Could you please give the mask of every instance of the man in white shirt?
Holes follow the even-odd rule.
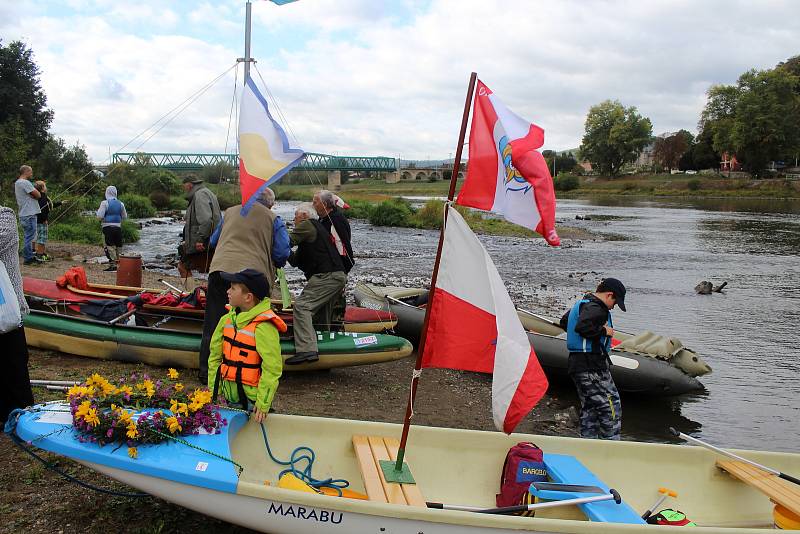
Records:
[[[23,257],[25,265],[36,264],[41,262],[36,258],[34,250],[34,242],[36,238],[37,226],[37,214],[41,212],[38,201],[41,195],[36,189],[31,181],[32,174],[32,168],[27,165],[21,165],[19,175],[15,183],[15,194],[18,207],[18,215],[24,235],[24,240]]]

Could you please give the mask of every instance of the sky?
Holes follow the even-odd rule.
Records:
[[[796,0],[635,0],[302,0],[282,6],[263,0],[253,1],[252,54],[257,62],[251,76],[270,98],[274,117],[282,117],[291,140],[307,151],[343,155],[391,156],[406,159],[446,159],[455,153],[469,76],[473,70],[509,108],[545,129],[545,149],[563,150],[580,146],[588,108],[609,98],[634,107],[652,121],[654,134],[685,129],[694,132],[711,84],[733,84],[747,69],[768,69],[800,52],[800,33],[796,29],[800,6]],[[218,153],[236,151],[236,92],[241,90],[243,70],[235,61],[244,55],[245,0],[188,1],[146,0],[17,0],[0,2],[0,37],[4,43],[22,39],[33,51],[50,108],[56,112],[51,131],[69,143],[82,143],[95,163],[104,163],[114,151]]]

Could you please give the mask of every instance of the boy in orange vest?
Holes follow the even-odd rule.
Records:
[[[253,415],[256,422],[262,422],[268,413],[277,388],[283,365],[278,334],[287,331],[286,324],[270,308],[269,287],[264,274],[254,269],[246,269],[235,273],[221,273],[221,277],[231,283],[228,292],[228,313],[221,318],[211,339],[208,366],[208,388],[212,389],[215,400],[220,391],[230,403],[239,403],[245,409],[254,406]]]

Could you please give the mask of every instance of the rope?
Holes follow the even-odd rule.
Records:
[[[413,386],[414,380],[418,380],[422,374],[422,369],[414,369],[412,372],[411,386],[409,392],[413,391]],[[410,412],[409,419],[413,418],[414,414],[414,410],[413,403],[414,399],[410,392],[409,400]]]
[[[22,439],[18,437],[14,431],[18,417],[26,410],[17,409],[11,412],[6,424],[5,431],[13,443],[23,451],[42,463],[45,467],[60,475],[69,481],[87,489],[114,496],[127,497],[151,497],[146,493],[136,493],[120,492],[99,487],[81,480],[57,468],[55,464],[49,462],[34,452],[31,448],[24,445]],[[64,431],[67,427],[60,429],[45,435],[41,435],[31,442],[35,441],[56,433]],[[58,410],[36,410],[39,411],[60,411]]]
[[[312,469],[315,458],[315,452],[310,447],[304,446],[296,447],[292,452],[288,461],[282,461],[277,459],[272,453],[264,425],[261,423],[260,425],[266,449],[270,458],[277,464],[289,467],[278,474],[279,480],[285,473],[290,473],[316,490],[322,487],[327,487],[335,489],[341,497],[342,489],[346,488],[351,484],[345,479],[337,479],[329,478],[321,480],[315,479],[311,474]],[[306,467],[301,470],[297,464],[305,460],[307,463]]]

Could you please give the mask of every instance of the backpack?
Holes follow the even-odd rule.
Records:
[[[530,483],[548,481],[546,466],[543,461],[543,452],[538,446],[529,442],[520,442],[508,451],[503,468],[500,483],[500,493],[496,495],[496,503],[498,507],[505,507],[531,503],[529,492]]]
[[[682,526],[697,526],[694,522],[690,521],[681,511],[668,508],[652,515],[646,520],[648,524],[659,525]]]

